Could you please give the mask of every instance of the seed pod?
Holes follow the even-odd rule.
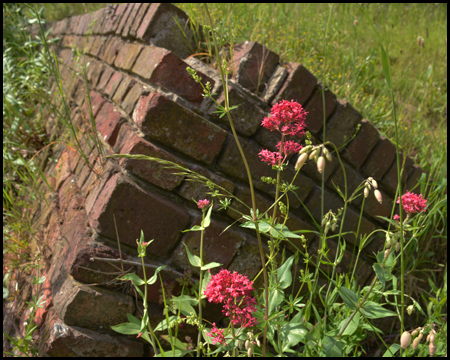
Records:
[[[429,345],[429,348],[430,356],[434,356],[434,355],[436,351],[436,346],[432,341]]]
[[[243,346],[244,344],[244,341],[242,340],[238,340],[237,342],[237,346],[240,350]]]
[[[335,221],[332,223],[331,230],[334,231],[335,231],[337,226],[337,221]]]
[[[366,186],[364,189],[364,196],[366,199],[369,195],[369,190]]]
[[[323,147],[323,153],[328,161],[332,162],[332,158],[331,154],[327,148],[325,147]]]
[[[380,204],[382,204],[383,201],[381,192],[377,189],[375,189],[374,193],[375,197]]]
[[[413,337],[417,336],[418,332],[418,329],[414,330],[411,334],[412,338]]]
[[[248,357],[252,357],[253,352],[253,348],[251,347],[249,347],[247,351]]]
[[[387,249],[386,251],[385,249],[384,258],[385,259],[387,259],[391,251],[391,249]]]
[[[256,338],[256,343],[259,348],[261,345],[259,339],[260,338]]]
[[[322,173],[324,171],[325,167],[325,158],[322,156],[320,156],[317,162],[317,168],[319,173]]]
[[[308,154],[306,153],[304,153],[299,156],[295,165],[295,170],[298,171],[305,163],[308,158]]]
[[[299,151],[299,155],[300,154],[308,153],[308,152],[312,147],[312,145],[308,145],[304,147]]]
[[[435,335],[432,331],[429,335],[430,336],[429,339],[430,343],[434,343],[435,339]]]
[[[399,252],[401,248],[400,243],[397,243],[396,246],[396,251]]]
[[[250,346],[250,343],[252,343],[248,340],[246,340],[245,343],[245,349],[248,350]]]
[[[402,334],[401,338],[400,343],[402,349],[406,349],[410,344],[411,342],[411,334],[407,331],[406,331]]]
[[[313,159],[318,151],[318,149],[315,149],[310,153],[309,158],[310,160]]]
[[[372,178],[371,181],[372,185],[376,190],[378,187],[377,181]]]

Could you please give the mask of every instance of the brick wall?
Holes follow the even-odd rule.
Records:
[[[188,66],[193,67],[204,80],[213,84],[219,103],[224,101],[221,78],[216,70],[190,56],[186,42],[194,40],[188,25],[184,40],[173,18],[183,26],[189,18],[172,4],[115,4],[93,13],[67,18],[52,25],[52,35],[61,39],[55,47],[72,117],[80,132],[78,138],[85,153],[89,156],[91,167],[71,148],[59,145],[52,149],[59,162],[46,168],[53,190],[47,194],[47,201],[37,205],[34,221],[47,257],[46,282],[42,293],[47,303],[37,316],[43,348],[52,356],[143,356],[149,350],[139,339],[117,335],[109,327],[127,321],[126,313],[139,314],[143,303],[128,286],[114,279],[120,275],[120,264],[91,258],[119,259],[117,233],[121,246],[122,259],[136,263],[136,241],[142,229],[147,240],[155,239],[148,249],[147,264],[169,266],[162,274],[165,281],[173,283],[189,266],[183,242],[187,244],[193,253],[198,254],[199,233],[181,231],[201,222],[201,212],[192,200],[208,199],[207,188],[171,171],[158,163],[121,158],[102,160],[89,137],[89,108],[84,80],[77,74],[79,70],[72,48],[76,47],[85,53],[92,111],[106,154],[141,154],[172,161],[208,177],[249,204],[250,193],[242,161],[225,117],[219,119],[211,99],[203,99],[201,87],[185,72]],[[230,84],[230,105],[239,105],[232,115],[252,172],[258,207],[264,211],[273,201],[274,189],[261,181],[261,176],[274,176],[275,172],[257,156],[261,149],[274,150],[279,137],[259,125],[272,106],[282,99],[299,101],[306,109],[308,130],[321,142],[324,108],[326,113],[327,138],[339,147],[357,133],[341,152],[351,193],[368,176],[375,177],[385,201],[380,205],[372,195],[366,201],[360,232],[366,234],[386,225],[377,215],[390,216],[396,185],[396,168],[395,147],[350,104],[337,98],[331,91],[325,89],[325,108],[322,103],[321,84],[302,64],[294,63],[280,64],[280,56],[254,41],[236,45],[234,53],[234,72]],[[205,233],[206,262],[215,261],[253,277],[261,268],[255,234],[235,225],[221,235],[222,231],[241,216],[230,209],[225,212],[214,210],[212,223]],[[296,179],[298,197],[290,196],[290,217],[287,224],[290,230],[313,230],[314,226],[302,205],[304,203],[320,224],[321,178],[313,162],[307,162]],[[343,202],[334,189],[333,183],[344,189],[343,175],[337,157],[333,155],[333,161],[325,166],[325,211],[343,208]],[[364,249],[357,273],[359,284],[365,284],[371,273],[372,254],[382,248],[384,239],[376,238]],[[150,287],[149,298],[152,324],[156,325],[162,315],[158,283]],[[408,190],[424,172],[407,156],[403,183]],[[360,197],[348,207],[344,231],[356,231],[361,203]],[[352,252],[356,243],[354,235],[346,235],[348,243],[345,257],[338,270],[344,271],[352,266]],[[220,321],[221,312],[213,307],[205,309],[206,317]],[[292,180],[296,158],[292,158],[282,177]],[[309,253],[314,254],[318,247],[318,239],[308,234]],[[140,267],[126,262],[123,270],[143,273]],[[48,119],[47,132],[55,131],[54,120]],[[294,241],[286,247],[289,254],[300,244]],[[233,207],[243,212],[245,207],[233,200]],[[331,239],[328,244],[332,252],[336,250],[336,243]],[[263,67],[258,87],[258,68]]]

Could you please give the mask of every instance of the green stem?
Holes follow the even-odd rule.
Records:
[[[203,275],[203,271],[200,267],[199,291],[199,321],[198,330],[199,328],[197,343],[197,357],[200,357],[200,347],[202,327],[202,285]],[[203,264],[203,248],[204,230],[201,230],[200,249],[200,265],[202,268]],[[205,218],[205,213],[206,207],[202,209],[202,228],[203,226],[203,222]]]

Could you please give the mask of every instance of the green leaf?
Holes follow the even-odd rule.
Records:
[[[334,338],[326,335],[322,342],[322,351],[325,357],[341,357],[343,356],[342,349],[342,343]]]
[[[207,228],[210,224],[211,220],[211,214],[213,206],[213,204],[211,204],[204,219],[203,218],[202,225],[203,229]]]
[[[198,225],[194,225],[191,229],[187,229],[182,231],[184,234],[184,232],[195,231],[199,231],[204,230],[204,228]]]
[[[206,272],[205,271],[204,276],[202,283],[202,288],[201,290],[202,298],[206,298],[206,296],[204,296],[204,292],[211,279],[211,275],[210,272]]]
[[[277,306],[283,301],[284,297],[284,293],[282,290],[276,289],[272,291],[269,291],[269,309],[268,311],[270,316],[272,314],[273,310]]]
[[[139,324],[131,323],[125,323],[114,326],[111,326],[112,329],[117,332],[126,335],[135,335],[140,333],[140,322]]]
[[[374,319],[377,318],[382,318],[391,316],[395,316],[397,315],[394,311],[388,310],[384,308],[380,305],[374,302],[370,301],[366,301],[361,307],[361,310],[364,315],[368,318]]]
[[[158,273],[166,267],[168,266],[166,265],[162,265],[156,269],[154,274],[151,278],[147,280],[147,284],[149,284],[150,285],[155,283],[157,279]]]
[[[356,293],[349,289],[343,286],[339,287],[338,291],[346,306],[352,310],[356,310],[356,305],[358,302],[358,298]]]
[[[355,315],[350,322],[347,327],[344,331],[342,335],[351,335],[358,329],[360,321],[360,313],[356,314]],[[346,318],[340,322],[339,327],[340,331],[344,327],[347,322],[349,318]]]
[[[178,297],[172,297],[172,301],[174,305],[177,309],[180,309],[181,313],[186,316],[191,316],[191,314],[198,315],[193,307],[198,305],[198,299],[196,299],[190,296],[186,295],[181,295]]]
[[[285,289],[291,285],[292,281],[292,277],[291,268],[293,263],[294,257],[294,255],[293,255],[287,259],[283,265],[278,268],[277,273],[278,281],[278,285],[280,289]]]
[[[120,279],[125,280],[131,280],[135,286],[140,286],[144,284],[145,283],[140,277],[133,273],[130,273],[125,275]]]
[[[140,320],[131,314],[127,313],[127,317],[130,323],[132,323],[136,324],[140,326],[141,322]]]
[[[155,327],[154,331],[163,331],[167,329],[168,329],[167,321],[168,320],[164,319]],[[169,317],[169,324],[171,324],[177,320],[177,315],[173,315]]]
[[[198,256],[194,255],[192,255],[189,249],[185,243],[182,244],[185,246],[188,257],[189,260],[191,265],[195,267],[201,267],[201,260]]]
[[[397,351],[401,348],[400,344],[392,344],[386,351],[383,355],[383,357],[390,357],[394,356]]]
[[[294,323],[291,322],[281,327],[279,334],[282,341],[282,352],[285,352],[302,341],[304,341],[305,337],[308,333],[308,329],[305,326]]]
[[[217,267],[222,266],[222,264],[214,262],[212,262],[210,263],[205,265],[201,267],[201,270],[206,270]]]

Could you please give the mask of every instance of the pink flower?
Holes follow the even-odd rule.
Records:
[[[204,294],[207,298],[209,302],[220,303],[224,304],[222,313],[230,318],[231,322],[235,325],[241,324],[241,327],[250,327],[256,325],[257,322],[252,313],[256,311],[256,299],[250,295],[253,290],[253,282],[249,280],[247,276],[243,276],[236,272],[232,273],[223,268],[217,275],[213,275],[205,290]]]
[[[226,345],[225,339],[223,334],[224,330],[225,329],[219,329],[217,328],[215,323],[213,323],[213,327],[209,333],[206,335],[213,338],[212,342],[214,346],[217,342],[218,343],[221,345],[225,344]]]
[[[423,199],[422,195],[417,195],[411,192],[407,191],[402,197],[402,206],[405,212],[413,214],[414,213],[418,213],[422,211],[425,212],[426,210],[427,204],[426,206],[427,200]],[[398,205],[400,202],[400,196],[397,201]]]
[[[291,154],[298,153],[303,147],[299,144],[294,141],[288,140],[289,141],[284,141],[283,146],[283,151],[282,153],[286,156],[287,156]],[[282,141],[278,142],[277,147],[281,153],[280,147],[281,143],[281,142]]]
[[[400,216],[397,214],[393,216],[393,220],[396,220],[398,223],[400,219]]]
[[[293,100],[291,102],[283,100],[274,105],[271,110],[271,117],[268,118],[264,118],[261,125],[271,131],[276,130],[285,135],[295,135],[300,136],[304,134],[306,114],[307,114],[301,105]]]
[[[205,208],[206,207],[210,204],[210,201],[206,199],[202,200],[199,200],[197,204],[198,208],[201,209]]]
[[[282,158],[281,154],[278,152],[272,152],[268,150],[263,150],[258,154],[262,161],[266,162],[270,165],[277,165],[279,160],[283,159]]]

